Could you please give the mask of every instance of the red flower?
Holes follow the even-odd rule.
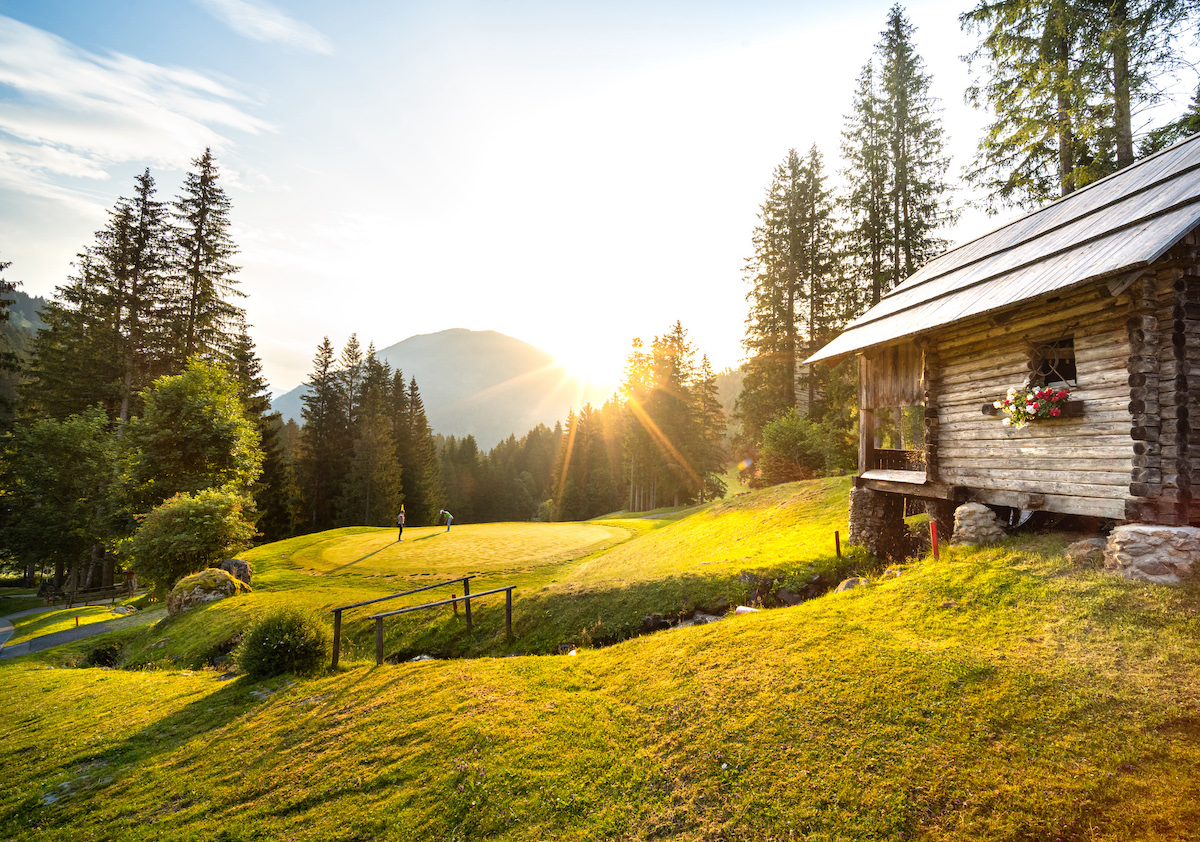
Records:
[[[1035,403],[1031,404],[1031,406],[1034,411],[1037,411],[1039,408],[1039,404]]]
[[[1057,407],[1053,407],[1050,411],[1051,416],[1057,417],[1061,415],[1061,410]]]
[[[1059,390],[1055,397],[1060,400],[1068,397],[1069,393],[1064,390]]]

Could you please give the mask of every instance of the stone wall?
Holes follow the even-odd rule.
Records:
[[[853,488],[850,493],[850,504],[849,543],[861,546],[876,557],[894,560],[902,560],[911,554],[913,547],[904,519],[904,500],[902,496],[863,488]]]
[[[1200,574],[1200,528],[1182,526],[1176,527],[1141,524],[1127,524],[1114,529],[1110,535],[1105,553],[1105,568],[1128,579],[1159,584],[1178,584],[1184,579]]]

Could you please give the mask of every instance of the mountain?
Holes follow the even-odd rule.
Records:
[[[569,411],[589,403],[599,406],[609,396],[573,377],[546,352],[499,332],[452,329],[430,334],[416,335],[375,353],[377,358],[403,371],[406,381],[415,376],[433,432],[461,437],[471,434],[484,451],[514,433],[518,438],[541,422],[550,426],[566,419]],[[302,385],[274,399],[271,406],[286,419],[291,418],[302,424],[301,399],[307,388]]]

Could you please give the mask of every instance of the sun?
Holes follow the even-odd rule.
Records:
[[[556,354],[556,362],[565,368],[568,374],[583,382],[598,386],[615,388],[620,382],[624,365],[624,357],[619,353],[603,347],[581,342],[579,344]]]

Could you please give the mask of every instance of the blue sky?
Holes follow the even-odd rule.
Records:
[[[149,165],[163,199],[173,197],[189,161],[211,145],[231,196],[245,305],[272,390],[286,392],[305,377],[318,342],[327,334],[339,348],[351,332],[381,348],[415,334],[455,327],[498,330],[548,350],[581,369],[602,369],[615,377],[635,335],[648,340],[678,319],[719,369],[740,361],[747,286],[741,276],[757,214],[774,167],[791,149],[818,145],[835,172],[841,126],[857,73],[870,57],[890,3],[728,2],[262,2],[258,0],[0,0],[0,257],[14,263],[5,275],[33,294],[50,295],[136,173]],[[965,4],[931,1],[907,5],[949,132],[956,176],[970,156],[984,120],[961,103],[969,73],[958,57],[974,46],[955,23]],[[970,238],[997,223],[968,213],[951,237]]]

